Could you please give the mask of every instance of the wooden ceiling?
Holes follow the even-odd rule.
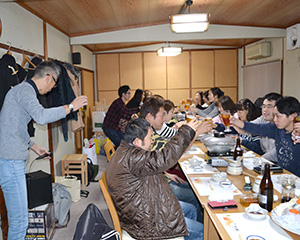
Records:
[[[41,18],[70,37],[81,36],[96,33],[110,32],[113,31],[168,23],[169,15],[178,14],[185,3],[185,0],[24,0],[15,2]],[[211,14],[210,21],[211,24],[279,28],[283,29],[300,22],[300,4],[299,0],[194,0],[190,9],[191,13],[198,12],[207,12]],[[255,38],[246,38],[248,39],[202,40],[181,41],[181,43],[203,45],[240,47],[258,40]],[[160,43],[158,42],[139,42],[104,44],[98,43],[85,46],[94,52],[138,46],[143,46]]]

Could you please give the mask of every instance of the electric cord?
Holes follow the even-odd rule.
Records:
[[[31,172],[31,168],[33,164],[36,160],[39,160],[49,156],[52,157],[53,156],[53,152],[49,151],[51,153],[47,154],[49,153],[46,153],[38,157],[32,161],[29,167],[29,171],[27,172]]]

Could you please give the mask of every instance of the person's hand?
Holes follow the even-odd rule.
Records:
[[[35,144],[30,148],[39,156],[40,156],[46,153],[49,154],[51,153],[45,148],[36,144]],[[44,158],[50,159],[52,157],[48,156]]]
[[[74,99],[71,103],[73,106],[73,111],[76,111],[81,108],[87,105],[88,105],[88,100],[87,96],[83,95],[81,96],[79,96]]]
[[[200,125],[200,124],[197,120],[196,118],[193,119],[186,124],[191,127],[196,133],[198,129]]]
[[[197,108],[195,107],[191,107],[190,106],[189,111],[193,112],[197,112]]]
[[[195,100],[192,98],[188,98],[189,101],[193,104],[197,104]]]
[[[300,122],[296,122],[296,123],[295,122],[293,128],[295,131],[297,131],[298,133],[300,133]],[[300,134],[299,134],[300,135]]]
[[[174,114],[177,113],[181,111],[180,107],[176,106],[174,109]]]
[[[209,132],[211,130],[212,130],[213,125],[212,123],[208,121],[205,121],[201,123],[200,122],[199,127],[196,132],[196,136],[200,136],[198,135],[203,134]]]
[[[167,172],[165,172],[165,175],[169,178],[171,178],[169,179],[175,182],[175,183],[179,183],[178,182],[182,184],[186,183],[185,182],[183,179],[176,175],[175,174],[171,174]]]
[[[139,117],[136,113],[131,115],[131,119],[138,119]]]
[[[293,130],[291,138],[292,138],[294,144],[300,143],[300,135],[298,131],[299,130]]]
[[[178,122],[171,128],[178,129],[183,125],[187,124],[187,122],[185,121],[182,121]]]
[[[196,115],[197,120],[200,121],[204,121],[205,119],[205,118],[198,115]]]
[[[235,126],[241,129],[244,128],[244,122],[232,116],[230,118],[230,122],[233,127]]]

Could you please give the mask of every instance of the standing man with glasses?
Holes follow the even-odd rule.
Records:
[[[6,95],[0,114],[0,183],[4,196],[8,213],[9,227],[7,240],[24,240],[28,224],[28,213],[27,192],[25,174],[29,150],[32,150],[40,156],[49,152],[43,147],[31,142],[27,129],[27,125],[32,119],[38,124],[43,125],[49,123],[54,122],[66,117],[70,112],[75,111],[88,104],[87,96],[80,96],[74,99],[71,104],[58,107],[49,108],[45,109],[38,101],[37,96],[39,94],[43,95],[51,91],[56,85],[58,77],[60,74],[60,69],[54,62],[46,61],[39,64],[35,70],[33,77],[13,87]]]
[[[119,98],[114,101],[110,106],[108,110],[104,119],[103,126],[103,131],[108,138],[113,142],[116,148],[120,145],[121,141],[123,138],[123,134],[120,128],[119,127],[119,122],[121,118],[130,119],[132,114],[139,112],[140,108],[138,107],[134,108],[130,108],[130,109],[125,106],[125,103],[130,99],[131,95],[130,87],[127,85],[122,85],[118,90],[118,92]]]

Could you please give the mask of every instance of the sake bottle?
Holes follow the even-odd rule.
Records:
[[[243,150],[241,146],[240,139],[241,138],[237,138],[235,147],[234,149],[233,160],[238,161],[243,155]]]
[[[271,179],[270,168],[270,164],[266,163],[264,169],[264,174],[260,184],[260,190],[259,203],[260,207],[261,207],[269,211],[269,212],[272,210],[273,206],[273,184]]]

